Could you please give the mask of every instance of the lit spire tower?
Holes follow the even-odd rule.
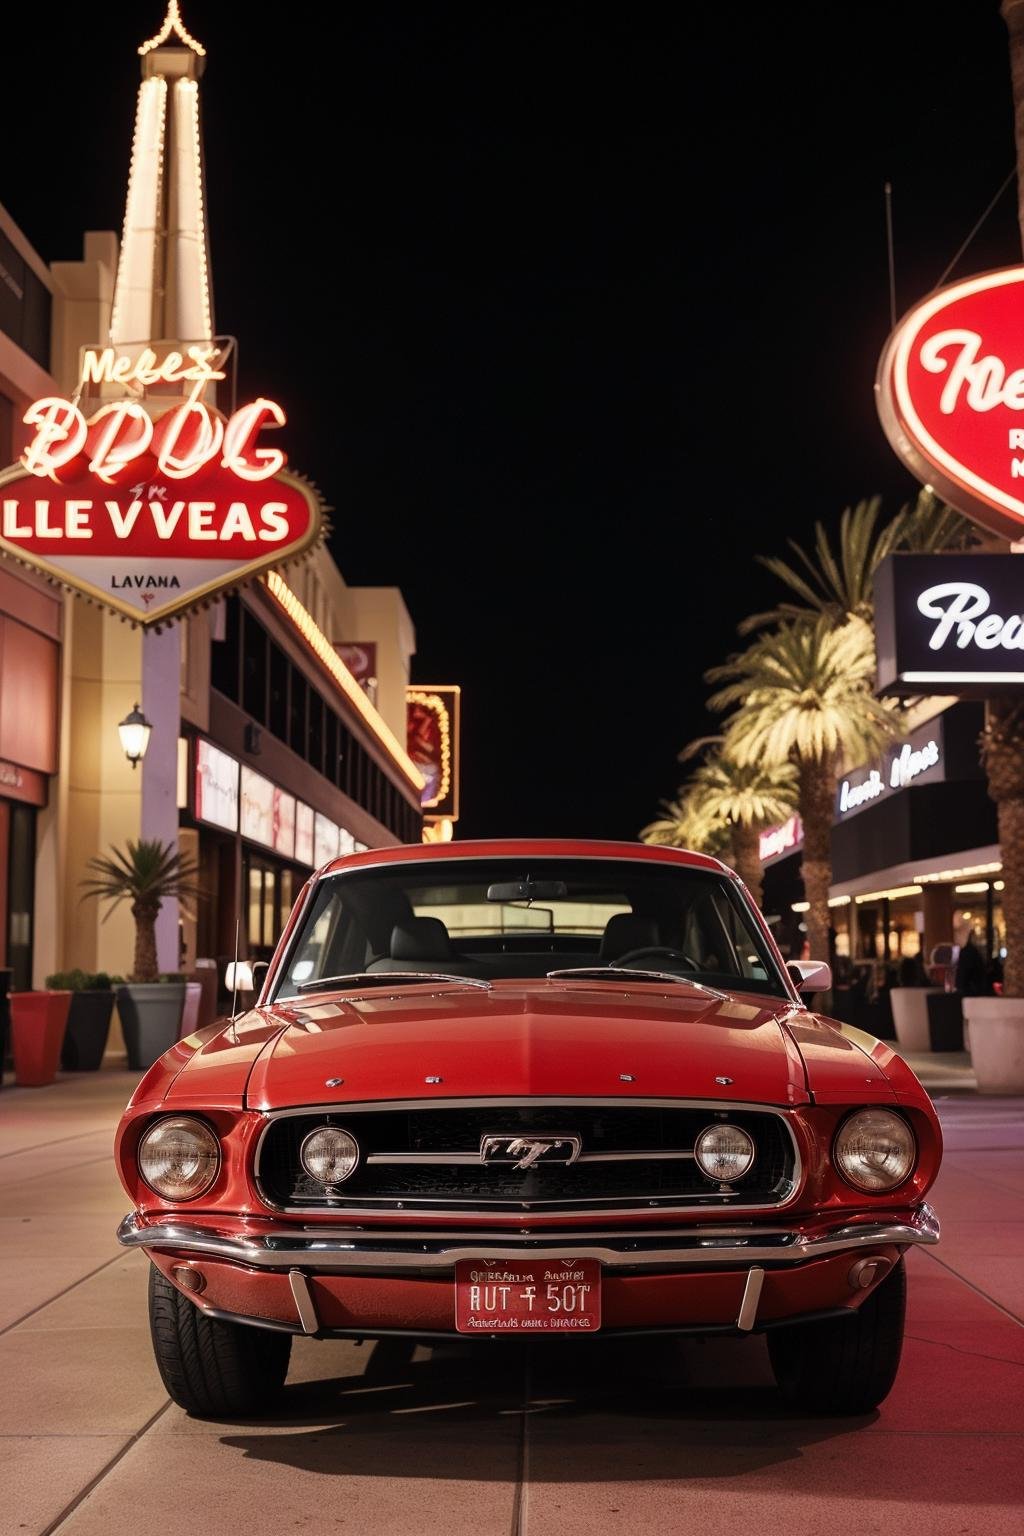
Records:
[[[161,340],[189,343],[211,342],[213,335],[213,310],[205,207],[199,83],[205,64],[205,48],[184,28],[177,0],[170,0],[161,30],[139,47],[142,76],[138,92],[126,207],[111,321],[111,342],[124,345]]]

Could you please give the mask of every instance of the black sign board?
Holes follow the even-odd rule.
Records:
[[[929,555],[897,554],[885,558],[875,575],[874,588],[879,693],[904,697],[936,694],[977,698],[1024,689],[1024,555],[954,553]]]

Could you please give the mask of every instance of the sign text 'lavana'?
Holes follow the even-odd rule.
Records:
[[[152,458],[161,477],[186,479],[214,462],[243,480],[254,482],[272,478],[284,466],[285,456],[279,449],[256,448],[256,440],[263,426],[283,426],[287,417],[278,403],[262,397],[241,407],[226,421],[203,402],[192,397],[155,420],[139,402],[123,399],[103,406],[87,420],[73,401],[51,396],[33,403],[22,420],[36,431],[21,459],[25,469],[36,476],[67,480],[85,471],[111,485],[146,456]]]

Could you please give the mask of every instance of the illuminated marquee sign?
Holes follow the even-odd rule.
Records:
[[[232,832],[238,828],[240,763],[201,737],[196,744],[194,802],[196,818]]]
[[[890,337],[883,352],[876,382],[876,398],[882,425],[896,453],[918,477],[979,524],[1004,537],[1018,541],[1024,534],[1024,266],[987,273],[947,287],[913,308]]]
[[[407,752],[425,779],[421,799],[424,812],[428,818],[444,818],[454,822],[459,816],[459,750],[461,689],[456,686],[422,686],[407,688]]]
[[[159,623],[194,606],[218,590],[280,565],[309,548],[322,534],[322,507],[314,489],[286,469],[283,451],[260,444],[263,430],[284,426],[285,413],[276,401],[259,397],[226,416],[200,397],[208,385],[225,376],[214,366],[220,349],[212,345],[178,352],[95,350],[84,353],[81,389],[99,390],[97,407],[87,415],[80,399],[44,398],[30,406],[23,419],[29,437],[19,463],[0,474],[0,549],[50,577],[144,626]]]
[[[800,816],[795,813],[780,825],[761,831],[759,835],[759,856],[761,863],[766,865],[775,862],[801,846],[803,841],[803,828]]]
[[[1019,692],[1024,685],[1024,558],[1020,555],[953,553],[934,555],[897,554],[883,561],[874,578],[879,693],[905,697],[933,694],[982,697],[993,692]]]
[[[881,766],[858,770],[843,779],[838,786],[836,804],[837,820],[870,805],[880,797],[895,790],[906,788],[919,781],[943,778],[941,744],[930,733],[930,728],[924,728],[922,733],[890,750]]]

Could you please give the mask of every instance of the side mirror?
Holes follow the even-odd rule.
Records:
[[[250,994],[260,991],[269,969],[269,962],[265,961],[229,961],[226,967],[224,984],[227,991],[232,994],[236,989],[241,994]]]
[[[812,993],[830,991],[832,986],[832,973],[830,963],[817,961],[788,961],[787,966],[788,974],[800,993]]]

